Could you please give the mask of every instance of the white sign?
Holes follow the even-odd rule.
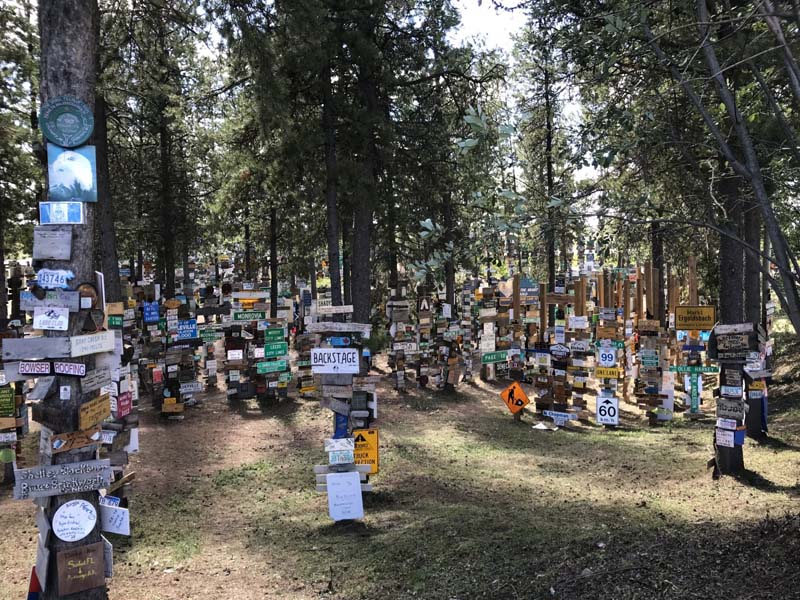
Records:
[[[327,473],[326,482],[328,497],[329,517],[335,521],[354,519],[361,519],[364,515],[359,472],[354,471],[343,473]]]
[[[333,465],[336,464],[350,464],[354,463],[354,450],[337,450],[329,452],[329,464]]]
[[[113,331],[104,331],[97,333],[70,337],[71,352],[70,353],[71,357],[76,357],[105,352],[112,352],[115,348],[115,337]]]
[[[227,360],[233,361],[238,360],[243,360],[243,350],[228,350],[227,353]]]
[[[112,506],[100,505],[101,529],[106,532],[129,536],[130,534],[130,518],[128,509]]]
[[[61,331],[67,331],[68,327],[69,313],[69,309],[65,307],[34,307],[34,314],[33,325],[34,329]]]
[[[311,358],[312,372],[316,374],[358,374],[360,370],[359,352],[357,349],[345,348],[313,348],[311,352]]]
[[[619,402],[618,398],[611,396],[600,396],[597,400],[597,407],[596,420],[598,424],[607,425],[619,425]]]
[[[571,329],[588,329],[589,325],[587,316],[578,316],[570,315],[569,318],[569,325]]]
[[[317,314],[320,315],[347,314],[353,313],[353,305],[345,305],[343,306],[317,306]]]
[[[447,319],[451,319],[452,317],[452,308],[451,304],[446,303],[442,303],[442,312],[443,318]]]
[[[324,440],[324,448],[326,452],[329,452],[345,450],[355,450],[355,445],[354,438],[333,438]]]
[[[717,428],[716,431],[716,442],[717,446],[728,447],[734,447],[734,431],[723,429]]]
[[[393,351],[401,350],[405,352],[417,352],[417,342],[393,342]]]
[[[45,289],[65,288],[69,288],[67,281],[74,279],[75,276],[73,272],[68,270],[60,270],[42,269],[37,272],[37,282],[39,286]]]
[[[735,430],[737,427],[737,423],[735,419],[717,418],[716,423],[716,427],[721,429],[730,430]]]
[[[97,514],[95,509],[91,503],[84,500],[73,500],[64,504],[58,509],[53,517],[52,525],[52,529],[55,535],[60,539],[66,542],[76,542],[86,537],[94,529],[97,519]]]
[[[617,363],[617,358],[615,349],[611,347],[601,347],[598,352],[598,361],[600,366],[605,367],[615,367]]]

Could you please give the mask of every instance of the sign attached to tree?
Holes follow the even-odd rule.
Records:
[[[679,330],[684,330],[688,331],[695,330],[709,331],[713,328],[716,321],[715,306],[697,306],[679,305],[675,307],[675,328]]]
[[[46,260],[50,259],[61,260],[69,260],[71,256],[71,249],[72,231],[71,227],[65,226],[39,226],[34,228],[33,259],[38,260]]]
[[[79,225],[84,223],[84,206],[82,202],[39,202],[39,220],[42,225]]]
[[[69,287],[68,281],[74,279],[74,272],[67,270],[60,270],[42,269],[37,272],[37,282],[40,287],[47,289],[51,289],[58,288],[65,289]]]
[[[68,95],[63,95],[46,100],[42,105],[39,116],[40,126],[47,139],[55,144],[67,148],[77,147],[85,143],[92,134],[94,122],[92,113],[88,106],[79,99]]]

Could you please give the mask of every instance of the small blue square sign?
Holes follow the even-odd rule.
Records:
[[[42,202],[39,204],[40,216],[40,224],[45,225],[67,224],[76,225],[84,224],[84,202],[66,201],[64,202]]]

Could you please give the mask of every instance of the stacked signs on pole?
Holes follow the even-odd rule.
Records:
[[[419,360],[419,348],[418,335],[411,323],[411,317],[410,304],[406,297],[406,284],[399,284],[396,289],[390,291],[390,297],[386,305],[386,311],[390,324],[391,345],[388,351],[388,365],[392,372],[391,377],[394,388],[399,391],[406,391],[406,361],[412,363]]]
[[[677,341],[681,344],[679,348],[682,358],[681,363],[688,368],[682,372],[686,394],[685,405],[689,407],[688,418],[701,415],[700,409],[702,388],[702,373],[703,353],[707,350],[704,343],[702,333],[711,331],[716,321],[715,306],[680,305],[675,307],[675,328],[678,332]],[[677,372],[674,367],[670,367],[670,371]]]
[[[377,416],[377,395],[375,391],[377,377],[360,375],[368,370],[362,359],[361,344],[355,340],[369,339],[371,326],[353,323],[320,322],[308,324],[309,333],[315,334],[316,342],[310,353],[311,368],[321,393],[320,405],[332,412],[333,436],[325,442],[325,449],[328,453],[328,464],[314,466],[317,491],[328,492],[329,516],[335,521],[363,518],[362,491],[372,491],[372,485],[367,482],[369,475],[377,473],[379,468],[378,452],[379,444],[378,429],[373,426]],[[343,340],[333,338],[346,338],[351,342],[347,346],[340,344]]]

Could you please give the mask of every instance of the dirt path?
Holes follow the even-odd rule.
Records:
[[[761,522],[766,515],[774,517],[798,510],[800,451],[800,413],[790,401],[774,419],[773,434],[781,444],[762,448],[748,442],[744,457],[754,476],[748,481],[712,480],[704,465],[711,454],[711,427],[697,425],[648,430],[633,412],[627,412],[626,428],[614,432],[582,424],[573,431],[533,431],[531,415],[515,424],[497,395],[499,385],[462,385],[455,396],[416,391],[402,396],[384,386],[379,389],[382,473],[373,480],[377,492],[366,498],[364,523],[332,524],[327,516],[325,495],[313,492],[312,465],[323,462],[322,441],[331,430],[330,413],[311,400],[291,400],[262,409],[231,409],[223,392],[207,395],[199,408],[188,409],[183,422],[166,422],[144,406],[141,414],[140,453],[131,460],[137,475],[131,502],[133,537],[115,539],[115,578],[110,581],[111,599],[208,599],[411,598],[517,598],[550,597],[676,598],[723,596],[740,599],[769,589],[775,598],[795,597],[790,572],[780,575],[799,555],[797,523],[792,518]],[[5,489],[0,500],[0,598],[23,598],[36,547],[32,502],[14,502]],[[767,589],[759,586],[759,568],[770,574]],[[34,452],[34,435],[26,441],[27,452]],[[726,578],[716,576],[725,564]]]

